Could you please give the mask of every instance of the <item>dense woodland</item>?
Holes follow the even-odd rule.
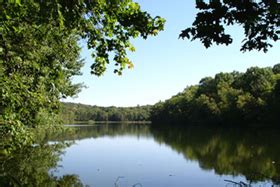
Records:
[[[68,103],[62,103],[61,113],[60,114],[62,119],[64,123],[72,123],[76,121],[82,122],[99,121],[105,122],[108,121],[112,122],[125,121],[132,121],[136,122],[149,121],[150,113],[151,106],[149,105],[144,106],[128,107],[102,107],[86,105],[82,104]]]
[[[280,90],[280,64],[278,64],[273,67],[268,67],[264,68],[254,67],[249,68],[245,73],[236,72],[228,73],[219,73],[212,77],[206,77],[200,80],[199,84],[197,85],[187,87],[184,91],[163,102],[160,102],[154,105],[151,112],[151,119],[153,123],[160,123],[203,124],[232,124],[236,125],[241,123],[245,124],[256,123],[270,123],[279,124]]]

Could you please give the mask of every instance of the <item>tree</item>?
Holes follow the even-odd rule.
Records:
[[[89,49],[92,49],[92,55],[96,61],[92,64],[91,72],[96,75],[102,75],[106,69],[106,66],[109,62],[110,54],[114,54],[113,58],[117,67],[115,72],[120,74],[125,67],[133,67],[132,63],[127,57],[127,50],[135,51],[133,47],[130,43],[130,38],[140,36],[145,39],[150,35],[155,35],[163,29],[164,20],[159,17],[153,17],[149,14],[141,10],[139,5],[131,0],[82,0],[78,1],[74,0],[61,0],[57,1],[29,1],[1,2],[0,11],[0,68],[1,90],[0,101],[1,115],[8,119],[17,119],[28,125],[34,125],[39,112],[47,110],[50,114],[58,108],[60,98],[74,95],[79,91],[80,85],[72,84],[71,77],[80,73],[79,71],[82,65],[82,61],[79,56],[80,48],[78,44],[79,41],[85,41]]]
[[[196,0],[196,7],[198,11],[196,18],[191,27],[188,28],[182,31],[180,35],[181,38],[187,38],[193,40],[199,39],[203,43],[206,48],[210,47],[213,43],[220,44],[224,44],[228,45],[232,43],[233,40],[230,34],[225,33],[225,27],[236,24],[243,27],[245,37],[243,41],[244,43],[241,48],[243,52],[255,49],[257,50],[267,52],[268,48],[272,46],[271,41],[277,42],[280,38],[280,32],[279,28],[280,24],[280,3],[276,0],[262,0],[258,1],[250,0],[210,0],[208,4],[202,0]]]
[[[279,65],[275,65],[274,68],[263,68],[251,67],[244,73],[235,72],[229,73],[217,73],[214,78],[210,77],[206,77],[201,80],[198,85],[189,87],[182,92],[163,102],[158,103],[152,107],[151,114],[151,119],[153,123],[161,123],[165,122],[174,124],[175,123],[184,125],[196,123],[200,123],[206,125],[214,124],[229,125],[257,123],[272,123],[278,126],[279,122],[278,114],[279,104],[279,87],[280,77],[278,73],[277,74]]]
[[[276,64],[272,69],[272,70],[274,74],[279,74],[280,72],[280,64]]]
[[[250,92],[253,96],[258,97],[263,97],[271,93],[275,85],[275,81],[273,78],[273,72],[271,68],[264,68],[252,67],[248,69],[247,70],[240,78],[242,81],[241,85],[243,88],[243,90]]]
[[[141,10],[139,5],[131,0],[68,0],[46,1],[18,1],[0,1],[0,8],[0,124],[4,124],[5,128],[0,128],[1,138],[9,137],[7,145],[17,142],[27,142],[24,138],[19,138],[18,133],[25,133],[24,126],[35,127],[40,124],[44,125],[48,124],[52,125],[57,123],[61,98],[75,95],[81,88],[81,84],[73,84],[71,80],[74,75],[79,75],[83,61],[80,57],[80,43],[84,43],[90,49],[95,60],[91,67],[91,73],[100,76],[105,72],[111,54],[116,64],[115,72],[120,75],[123,69],[133,67],[132,63],[127,57],[127,50],[134,51],[134,47],[130,44],[130,39],[140,36],[145,39],[150,35],[156,35],[159,31],[163,30],[164,20],[158,16],[153,17],[148,13]],[[0,143],[0,151],[7,148]]]

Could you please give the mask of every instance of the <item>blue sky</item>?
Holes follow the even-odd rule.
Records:
[[[77,97],[64,99],[63,101],[102,106],[131,106],[151,104],[167,99],[181,91],[188,85],[197,84],[202,77],[209,76],[213,76],[218,72],[244,71],[249,67],[254,66],[265,67],[280,63],[279,56],[280,45],[275,43],[273,48],[266,53],[256,51],[243,53],[239,51],[243,37],[243,30],[237,26],[230,27],[228,30],[233,37],[234,41],[232,45],[228,46],[214,46],[206,50],[199,41],[191,42],[187,40],[178,39],[179,32],[192,24],[196,14],[195,1],[175,0],[170,1],[156,0],[137,0],[142,9],[150,13],[154,16],[158,15],[166,19],[165,30],[155,37],[151,37],[146,40],[138,39],[132,41],[136,49],[135,53],[129,53],[129,57],[134,63],[134,68],[125,70],[121,77],[113,73],[114,67],[112,63],[104,75],[99,77],[90,74],[90,66],[93,61],[88,50],[84,48],[80,56],[84,58],[86,63],[82,70],[83,76],[73,78],[73,82],[83,82],[87,87],[80,92]]]

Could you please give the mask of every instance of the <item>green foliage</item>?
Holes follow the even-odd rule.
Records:
[[[0,11],[1,35],[0,39],[1,45],[0,49],[1,62],[0,60],[1,98],[1,113],[5,115],[13,113],[16,114],[18,119],[22,121],[27,125],[33,125],[38,111],[49,109],[47,112],[53,111],[57,109],[59,105],[59,98],[69,96],[75,95],[79,90],[80,85],[71,83],[71,77],[80,74],[79,70],[82,66],[82,62],[79,58],[80,49],[77,42],[83,38],[87,43],[88,48],[93,49],[93,54],[96,58],[91,70],[93,74],[100,75],[106,70],[106,66],[109,62],[109,53],[114,52],[115,54],[114,59],[120,68],[115,71],[119,73],[127,66],[132,66],[131,62],[127,59],[126,53],[127,49],[134,49],[129,42],[130,37],[141,36],[146,39],[148,35],[156,35],[163,27],[164,20],[159,17],[152,18],[147,12],[142,12],[138,4],[130,0],[122,1],[62,1],[46,2],[47,1],[34,2],[25,2],[21,3],[1,2]]]
[[[83,0],[79,1],[73,0],[59,0],[57,1],[0,1],[0,121],[4,126],[1,130],[7,128],[14,133],[24,133],[21,129],[22,125],[30,127],[35,127],[41,124],[53,124],[58,123],[57,119],[60,105],[59,99],[77,94],[80,90],[82,84],[73,84],[71,80],[73,76],[80,75],[80,69],[83,65],[83,61],[80,57],[80,48],[79,43],[84,42],[91,51],[95,61],[92,65],[91,72],[96,75],[102,75],[106,69],[107,64],[109,64],[110,54],[112,55],[117,67],[115,71],[120,75],[124,68],[133,66],[131,61],[127,57],[127,50],[135,51],[129,40],[139,36],[145,39],[150,35],[156,35],[159,31],[163,30],[164,20],[158,16],[154,17],[147,13],[141,10],[139,5],[131,0]],[[19,128],[12,128],[17,123],[21,124]]]
[[[241,81],[243,85],[241,85],[244,89],[244,91],[250,92],[253,96],[258,97],[264,97],[267,93],[271,93],[272,90],[274,85],[275,85],[275,81],[273,78],[273,72],[271,68],[265,68],[251,67],[253,68],[249,68],[244,75],[240,77]]]
[[[160,102],[153,106],[151,112],[151,119],[153,123],[166,123],[170,122],[181,123],[202,123],[207,124],[211,123],[218,124],[225,124],[238,122],[241,123],[249,123],[272,122],[276,124],[279,120],[277,112],[280,106],[279,99],[279,83],[280,77],[277,70],[279,65],[275,65],[274,68],[262,68],[254,67],[250,68],[244,73],[235,72],[229,73],[219,73],[214,78],[208,77],[201,79],[198,85],[186,88],[183,92],[176,95],[164,102]]]
[[[280,37],[280,33],[279,29],[280,23],[280,3],[276,0],[262,0],[258,1],[246,0],[222,0],[212,0],[208,1],[200,0],[196,0],[196,7],[198,11],[196,18],[191,27],[186,29],[181,32],[180,37],[191,39],[192,41],[198,39],[203,43],[206,48],[210,47],[213,43],[229,45],[233,42],[231,35],[226,33],[225,28],[226,26],[239,25],[243,27],[245,36],[241,50],[242,51],[254,50],[252,49],[267,51],[269,47],[272,47],[271,41],[279,41]]]
[[[133,122],[140,121],[138,122],[145,121],[149,121],[150,114],[150,110],[151,106],[147,105],[148,106],[126,107],[102,107],[70,103],[62,103],[62,108],[60,113],[61,119],[63,119],[64,124],[65,123],[72,123],[76,121],[81,121],[85,122],[92,121],[98,122],[99,121],[109,121],[113,122],[122,121],[135,121]]]
[[[279,74],[280,72],[280,64],[276,64],[273,68],[272,70],[274,74]]]
[[[29,146],[33,141],[33,136],[29,129],[28,129],[18,120],[14,119],[14,116],[12,116],[5,119],[5,125],[1,125],[0,128],[0,135],[1,139],[0,146],[0,156],[3,155],[3,156],[7,155],[16,150],[24,147],[25,146]]]

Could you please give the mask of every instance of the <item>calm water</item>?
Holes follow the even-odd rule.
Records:
[[[206,186],[234,186],[234,182],[241,184],[250,184],[254,186],[268,186],[280,184],[280,154],[279,135],[280,131],[260,129],[256,130],[248,129],[208,129],[196,127],[183,129],[173,128],[151,128],[147,125],[114,125],[75,126],[76,132],[56,136],[48,139],[49,143],[23,151],[9,160],[1,161],[0,186],[11,184],[20,186],[24,184],[28,186],[68,186],[121,187],[161,187]]]

